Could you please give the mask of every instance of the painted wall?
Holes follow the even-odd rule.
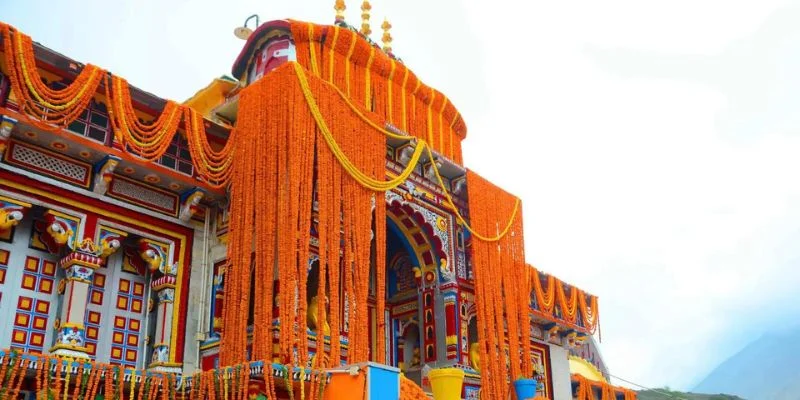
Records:
[[[553,400],[571,400],[572,398],[571,381],[567,350],[557,345],[550,344],[550,358],[554,393]]]

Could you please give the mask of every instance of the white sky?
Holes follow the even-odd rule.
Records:
[[[800,2],[762,1],[587,2],[471,1],[374,0],[373,5],[373,39],[380,40],[379,23],[388,15],[393,23],[394,51],[425,81],[445,92],[464,114],[470,131],[464,147],[466,165],[523,198],[528,259],[535,265],[600,296],[604,356],[613,374],[649,386],[691,387],[714,366],[764,332],[798,323],[800,310],[795,292],[800,285],[800,184],[800,112]],[[158,95],[182,100],[229,69],[242,44],[231,32],[254,12],[264,21],[289,17],[327,23],[333,22],[333,0],[253,1],[94,1],[0,0],[0,19],[33,36],[34,40],[81,61],[97,64]],[[360,3],[350,0],[347,20],[359,24]]]

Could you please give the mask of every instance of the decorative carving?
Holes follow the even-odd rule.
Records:
[[[67,279],[72,280],[76,280],[89,283],[95,270],[104,264],[104,259],[100,257],[101,252],[97,247],[92,240],[87,238],[83,240],[77,248],[61,259],[58,263],[59,267],[65,269]]]
[[[199,210],[199,205],[206,193],[200,188],[194,188],[185,192],[180,196],[181,204],[179,219],[187,223]]]
[[[177,275],[177,263],[170,264],[168,260],[167,249],[162,245],[146,239],[140,239],[135,248],[126,250],[132,265],[143,275],[146,270],[153,272],[158,271],[165,275]]]
[[[102,195],[106,193],[113,178],[113,173],[115,169],[119,164],[120,158],[112,155],[108,155],[94,165],[94,183],[93,190],[94,192]]]
[[[25,213],[31,206],[31,204],[14,200],[0,196],[0,232],[6,232],[19,224],[24,217]]]
[[[397,159],[403,166],[407,166],[410,161],[412,156],[414,152],[414,148],[410,145],[405,145],[398,149],[398,154]]]
[[[106,258],[115,252],[121,247],[123,238],[127,237],[127,233],[116,230],[112,231],[105,228],[100,228],[98,233],[99,243],[99,254],[101,258]]]
[[[83,326],[75,324],[65,323],[59,327],[54,348],[64,348],[81,351],[85,351],[85,330]]]
[[[163,288],[157,292],[157,295],[159,303],[170,303],[174,302],[175,294],[175,289],[173,288]]]
[[[453,193],[459,196],[462,196],[466,194],[466,175],[456,178],[454,178],[451,182]]]
[[[9,140],[12,132],[18,121],[15,119],[6,116],[2,116],[0,119],[0,156],[2,156],[5,151],[8,147]]]
[[[154,347],[151,359],[151,364],[161,364],[169,362],[169,344],[159,344]]]
[[[56,211],[48,210],[45,214],[43,220],[36,223],[35,228],[40,235],[40,239],[51,253],[56,253],[60,251],[66,243],[71,248],[75,248],[75,232],[77,229],[77,220]]]
[[[435,161],[435,166],[437,170],[441,170],[443,163],[439,160],[434,158],[433,162],[429,162],[425,164],[423,170],[425,178],[433,182],[438,182],[438,179],[434,170],[434,163]]]

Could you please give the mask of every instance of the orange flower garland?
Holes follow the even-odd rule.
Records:
[[[469,195],[470,223],[474,230],[485,233],[500,232],[504,219],[509,215],[515,215],[508,232],[495,242],[485,241],[473,236],[472,251],[475,280],[478,329],[480,347],[482,392],[490,398],[505,398],[508,394],[507,380],[532,375],[533,369],[529,331],[530,319],[528,299],[531,292],[528,271],[524,261],[524,243],[520,213],[514,214],[518,200],[473,172],[467,171],[467,184],[470,189]]]
[[[370,318],[367,302],[369,294],[373,192],[352,179],[344,178],[345,172],[318,137],[318,129],[298,84],[298,77],[291,64],[272,71],[270,78],[256,82],[241,93],[241,115],[236,134],[250,145],[242,147],[233,163],[231,219],[229,250],[230,269],[227,273],[221,361],[227,366],[244,359],[246,346],[246,323],[240,316],[246,311],[250,282],[248,270],[252,242],[256,245],[254,266],[256,298],[254,315],[256,330],[253,335],[254,353],[260,357],[271,351],[270,324],[266,319],[272,306],[272,296],[267,295],[275,252],[277,256],[280,331],[279,350],[281,359],[294,365],[303,365],[308,360],[306,336],[292,327],[306,318],[307,269],[313,189],[317,181],[321,274],[325,275],[316,289],[319,321],[324,321],[327,316],[323,300],[329,286],[330,316],[333,337],[329,359],[336,366],[341,352],[336,336],[340,329],[341,293],[346,301],[349,346],[348,357],[353,363],[370,359],[368,327]],[[385,137],[381,135],[358,135],[354,129],[373,129],[348,107],[343,107],[335,90],[317,78],[306,81],[314,93],[319,93],[318,107],[329,119],[331,126],[352,128],[333,133],[333,137],[342,152],[367,176],[383,177]],[[385,216],[384,201],[374,201],[376,215]],[[385,247],[385,232],[375,236],[377,249]],[[344,262],[340,267],[338,250],[340,241],[344,244]],[[378,353],[385,354],[385,343],[380,343]],[[275,92],[283,93],[281,97],[272,96]],[[345,236],[339,238],[340,226]],[[315,160],[317,177],[313,175]]]
[[[578,384],[575,398],[578,400],[596,400],[595,393],[595,388],[598,388],[601,396],[599,400],[616,400],[618,391],[622,393],[624,397],[624,400],[636,400],[637,396],[635,391],[625,388],[614,386],[608,383],[591,380],[579,374],[572,374],[571,379]]]
[[[590,295],[573,286],[569,289],[570,295],[566,295],[565,286],[569,286],[552,275],[540,273],[534,266],[529,266],[530,270],[533,291],[538,309],[534,313],[547,318],[553,319],[556,304],[561,309],[564,320],[567,325],[584,328],[590,333],[594,333],[599,326],[598,296]],[[541,274],[545,277],[547,284],[543,287],[541,281]],[[576,313],[580,313],[581,318],[579,326]]]
[[[237,142],[236,134],[237,130],[234,129],[229,136],[224,146],[218,150],[213,148],[209,142],[205,129],[203,117],[198,112],[191,108],[183,106],[184,122],[187,140],[190,152],[193,158],[193,164],[197,166],[199,174],[206,178],[209,185],[219,188],[224,187],[228,183],[232,170],[230,167],[233,159],[234,149]]]
[[[0,24],[2,31],[6,66],[11,83],[12,89],[20,101],[20,109],[36,118],[28,121],[41,129],[53,130],[52,126],[65,127],[74,120],[82,113],[93,97],[104,75],[104,71],[93,65],[86,65],[73,82],[60,90],[52,89],[45,84],[36,67],[33,43],[30,37],[5,24]]]
[[[26,373],[31,360],[30,358],[23,358],[20,363],[19,366],[18,378],[16,382],[12,387],[13,389],[11,392],[10,397],[8,390],[4,394],[12,399],[17,399],[23,382],[25,378]]]
[[[409,69],[370,44],[356,32],[337,26],[324,26],[298,21],[289,21],[296,48],[297,62],[313,73],[334,84],[355,102],[376,113],[412,135],[422,135],[441,154],[458,163],[462,163],[460,142],[466,135],[466,125],[450,101],[441,102],[444,95],[422,84]],[[447,124],[439,124],[439,115]],[[430,122],[427,114],[430,108],[432,112]],[[436,107],[431,108],[435,99]],[[316,65],[321,66],[318,73]]]
[[[400,382],[400,400],[428,400],[427,394],[413,381],[401,375]]]
[[[570,288],[569,293],[569,297],[566,296],[564,285],[557,285],[556,289],[556,293],[558,297],[562,315],[565,320],[570,323],[574,323],[576,322],[578,306],[578,289],[574,287]]]

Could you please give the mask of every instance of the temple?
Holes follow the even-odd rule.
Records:
[[[14,27],[2,24],[0,92],[0,343],[0,394],[1,398],[230,399],[438,399],[635,399],[635,392],[611,385],[595,336],[600,321],[597,297],[525,263],[520,200],[467,169],[460,150],[468,132],[461,114],[444,94],[424,84],[392,51],[389,21],[382,23],[382,46],[370,40],[369,4],[365,2],[360,30],[343,21],[344,2],[337,1],[337,19],[332,26],[280,19],[235,31],[246,42],[229,75],[219,77],[182,104],[147,93],[101,67],[82,64],[39,44]]]

